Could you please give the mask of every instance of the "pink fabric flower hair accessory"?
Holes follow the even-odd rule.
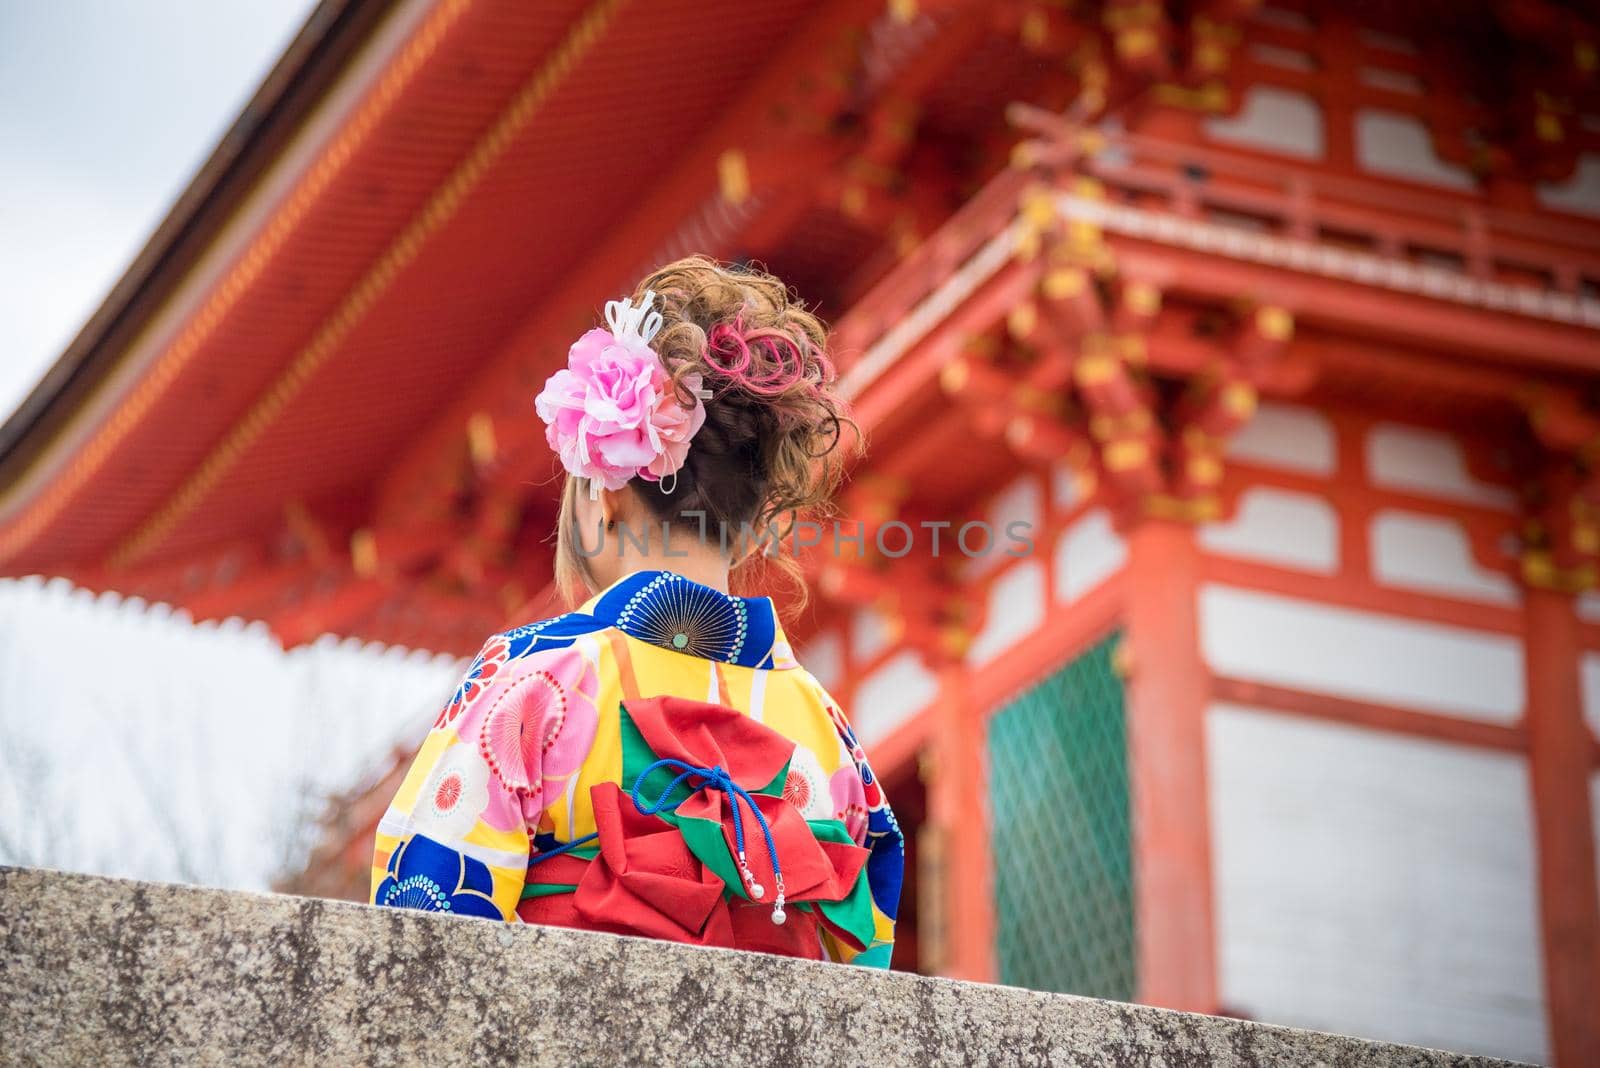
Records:
[[[683,380],[694,399],[692,407],[685,407],[652,343],[662,324],[661,312],[653,309],[654,292],[646,291],[638,308],[628,299],[607,302],[605,316],[609,329],[591,329],[569,348],[568,366],[552,375],[534,401],[537,413],[547,425],[546,438],[568,472],[588,480],[592,500],[602,489],[619,490],[635,477],[662,482],[662,492],[672,493],[691,440],[705,421],[704,401],[712,398],[698,373],[686,375]]]

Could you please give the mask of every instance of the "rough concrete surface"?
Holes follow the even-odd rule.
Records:
[[[1192,1066],[1427,1066],[1492,1064],[1486,1059],[1109,1002],[550,928],[525,927],[296,897],[240,893],[0,867],[0,1061],[9,1064],[532,1064],[737,1065],[1091,1065],[1185,1068]]]

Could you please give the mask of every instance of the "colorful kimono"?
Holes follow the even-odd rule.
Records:
[[[822,686],[795,661],[769,599],[734,597],[664,570],[630,574],[574,612],[490,637],[439,716],[378,828],[372,878],[373,904],[572,927],[888,967],[904,862],[901,832],[847,720]]]

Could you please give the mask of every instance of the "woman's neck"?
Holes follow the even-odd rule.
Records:
[[[643,553],[632,545],[625,545],[621,558],[619,578],[647,570],[662,570],[674,572],[690,580],[726,593],[729,589],[730,563],[717,546],[704,544],[697,539],[678,537],[676,530],[669,544],[663,545],[658,541],[652,541]]]
[[[674,572],[692,581],[718,590],[725,593],[729,591],[729,566],[726,560],[720,557],[712,559],[675,558],[640,560],[636,566],[631,565],[628,574],[643,570],[664,570]]]

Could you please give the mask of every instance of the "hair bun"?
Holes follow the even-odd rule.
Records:
[[[736,530],[742,523],[762,528],[792,513],[807,513],[827,503],[838,483],[842,424],[849,420],[842,401],[832,390],[836,375],[827,353],[826,327],[778,279],[758,269],[726,267],[700,255],[663,266],[641,282],[635,292],[655,291],[664,320],[653,344],[676,383],[698,373],[713,395],[706,405],[706,420],[688,454],[677,490],[671,497],[644,491],[654,510],[668,520],[698,510]]]

